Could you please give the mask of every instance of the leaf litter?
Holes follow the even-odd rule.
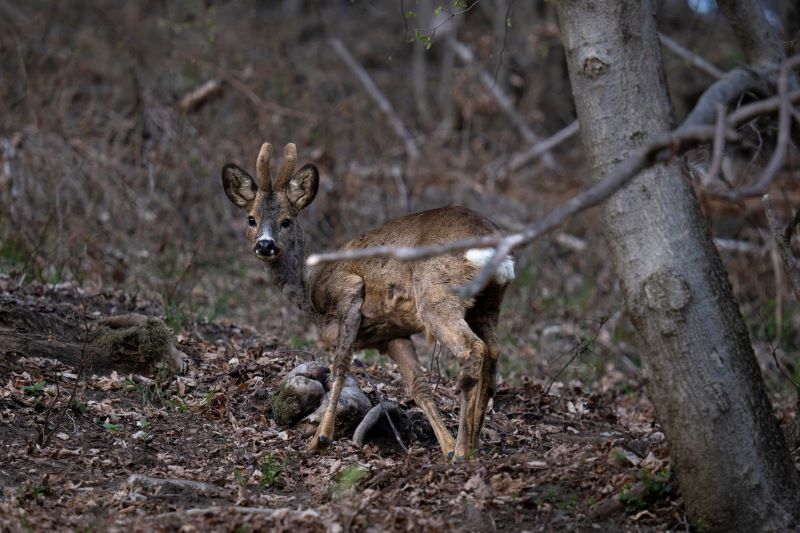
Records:
[[[551,384],[524,379],[519,386],[500,385],[489,410],[480,453],[467,461],[451,463],[443,459],[427,422],[409,398],[393,364],[353,366],[353,374],[374,405],[381,398],[396,401],[411,414],[412,423],[403,436],[410,451],[403,453],[392,437],[370,441],[361,449],[347,439],[339,439],[321,456],[305,450],[308,437],[300,428],[279,426],[272,417],[271,401],[281,383],[304,355],[285,348],[280,339],[263,336],[251,328],[226,322],[190,323],[177,337],[181,349],[195,360],[188,373],[180,376],[92,375],[75,380],[81,371],[53,361],[6,354],[0,363],[0,490],[0,530],[89,529],[115,531],[236,531],[260,529],[318,531],[494,530],[545,531],[583,530],[658,531],[685,526],[683,507],[670,471],[667,444],[639,384],[591,388],[577,382]],[[67,319],[80,323],[81,303],[65,294],[24,286],[3,288],[17,298],[45,303]],[[453,382],[444,377],[435,394],[451,432],[456,432],[458,398]],[[113,309],[129,312],[144,311],[111,294],[88,310],[96,320]],[[56,437],[41,447],[41,434],[56,430]],[[58,429],[49,413],[66,413]],[[605,375],[598,382],[621,381],[621,376]],[[69,406],[66,402],[77,382],[78,392]]]

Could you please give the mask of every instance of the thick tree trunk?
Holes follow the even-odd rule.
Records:
[[[627,311],[640,336],[646,385],[671,446],[671,458],[690,518],[696,525],[713,530],[735,531],[792,530],[798,508],[798,477],[766,395],[747,332],[726,275],[688,181],[683,177],[679,161],[644,172],[603,206],[605,230],[623,288]],[[602,179],[651,135],[672,128],[672,110],[666,86],[652,6],[649,0],[561,0],[557,5],[582,138],[595,179]]]

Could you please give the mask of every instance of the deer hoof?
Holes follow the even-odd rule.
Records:
[[[309,443],[308,449],[317,452],[321,452],[331,444],[332,440],[328,437],[324,435],[315,435]]]

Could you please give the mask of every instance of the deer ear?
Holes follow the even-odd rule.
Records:
[[[291,176],[286,187],[286,192],[289,202],[295,210],[299,211],[311,203],[317,194],[319,181],[319,174],[317,168],[311,164],[307,164]]]
[[[226,164],[222,170],[222,177],[223,187],[228,198],[237,206],[241,208],[248,208],[254,199],[256,194],[257,188],[255,181],[248,173],[238,166],[231,164]]]

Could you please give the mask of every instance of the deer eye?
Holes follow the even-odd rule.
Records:
[[[281,228],[285,228],[284,229],[291,227],[292,223],[292,220],[288,218],[285,218],[281,223]]]
[[[254,217],[253,216],[249,216],[247,219],[249,226],[254,227],[258,226],[257,225],[257,223]]]

